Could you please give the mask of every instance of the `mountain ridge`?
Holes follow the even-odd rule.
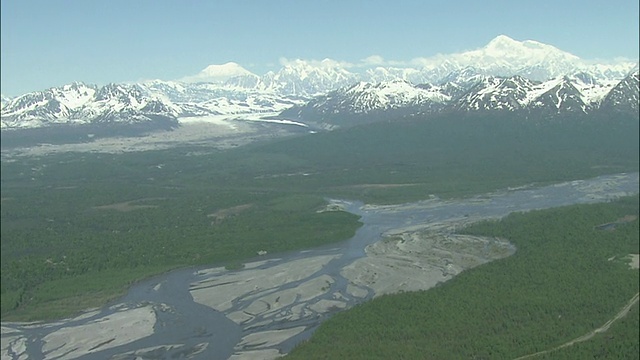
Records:
[[[162,117],[179,125],[179,118],[257,114],[289,116],[301,121],[306,116],[320,122],[325,115],[337,116],[349,113],[367,115],[400,111],[404,114],[445,111],[492,111],[499,110],[555,113],[566,111],[589,112],[599,108],[610,109],[622,106],[629,111],[637,111],[634,101],[637,78],[629,78],[628,71],[638,70],[638,65],[623,61],[613,65],[589,63],[552,46],[530,40],[520,42],[501,34],[482,48],[461,53],[422,59],[419,67],[394,67],[374,66],[355,72],[350,71],[358,66],[327,59],[321,61],[287,60],[279,71],[259,76],[233,62],[208,66],[198,74],[181,81],[152,80],[133,84],[109,84],[101,87],[77,82],[2,100],[1,130],[41,127],[57,124],[118,123],[139,123]],[[609,93],[624,80],[628,82],[613,95]]]
[[[583,76],[564,76],[541,82],[528,79],[518,75],[505,77],[478,75],[471,72],[466,72],[466,77],[453,73],[448,82],[437,85],[431,84],[412,85],[406,82],[404,87],[395,87],[395,92],[387,93],[371,90],[390,88],[391,82],[375,84],[362,83],[332,91],[325,95],[316,97],[305,104],[294,106],[282,112],[282,117],[305,122],[311,122],[322,128],[330,128],[377,121],[383,118],[395,118],[420,115],[433,115],[444,112],[474,113],[483,112],[491,113],[509,111],[527,117],[536,116],[549,117],[565,114],[587,115],[596,112],[621,112],[638,115],[639,82],[637,70],[620,81],[590,82]],[[422,97],[417,94],[425,91]]]

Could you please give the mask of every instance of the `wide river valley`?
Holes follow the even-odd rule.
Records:
[[[382,294],[404,291],[425,290],[470,268],[512,254],[517,250],[507,240],[458,235],[456,229],[483,219],[504,217],[512,212],[549,208],[573,204],[601,202],[637,193],[639,188],[639,174],[633,173],[612,175],[539,187],[533,185],[460,199],[443,200],[436,197],[416,203],[379,206],[344,200],[331,200],[327,211],[344,210],[361,216],[362,226],[350,240],[328,246],[282,254],[265,253],[245,263],[243,269],[229,270],[219,267],[203,267],[177,270],[151,278],[132,287],[126,296],[100,309],[93,309],[75,318],[45,323],[2,323],[2,359],[208,359],[268,359],[280,356],[311,335],[322,322],[334,314]]]

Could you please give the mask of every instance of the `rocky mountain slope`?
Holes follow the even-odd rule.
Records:
[[[608,111],[624,112],[638,115],[639,111],[640,97],[640,78],[638,69],[636,66],[636,70],[616,85],[602,100],[601,109]]]
[[[563,76],[545,81],[534,81],[518,75],[503,77],[481,75],[468,70],[463,73],[467,76],[452,73],[446,82],[438,85],[428,84],[415,85],[405,82],[393,81],[374,84],[362,83],[346,88],[339,89],[317,97],[302,105],[298,105],[284,111],[281,115],[286,118],[315,123],[321,127],[333,128],[337,125],[345,125],[376,121],[382,118],[395,118],[407,116],[426,115],[447,112],[517,112],[526,116],[549,116],[565,114],[588,114],[593,112],[618,111],[638,114],[638,71],[633,72],[620,81],[603,80],[599,81],[582,73],[571,76]]]

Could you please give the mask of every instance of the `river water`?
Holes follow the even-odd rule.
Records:
[[[298,343],[310,337],[317,326],[336,312],[368,300],[374,296],[374,291],[345,277],[343,270],[366,255],[365,247],[380,240],[384,234],[396,229],[466,219],[466,223],[480,219],[502,217],[516,211],[526,211],[575,204],[607,201],[622,196],[638,193],[640,175],[633,173],[603,176],[591,179],[568,182],[542,187],[522,187],[463,199],[443,200],[436,198],[409,204],[382,206],[372,206],[350,201],[333,201],[348,211],[361,216],[362,226],[351,239],[341,243],[309,250],[262,256],[242,269],[230,271],[219,268],[195,268],[178,270],[149,279],[132,287],[127,295],[102,309],[89,312],[77,318],[48,323],[2,323],[2,359],[161,359],[184,358],[203,359],[270,358],[289,351]]]

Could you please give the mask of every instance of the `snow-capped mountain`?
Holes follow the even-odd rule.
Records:
[[[613,109],[638,114],[638,71],[634,72],[621,81],[598,81],[584,74],[554,78],[543,82],[531,80],[518,75],[505,77],[479,75],[468,69],[464,72],[451,73],[448,82],[437,85],[428,84],[414,85],[407,82],[397,81],[374,84],[364,83],[330,92],[326,95],[316,97],[303,106],[296,106],[283,112],[281,116],[302,121],[326,125],[330,127],[376,121],[383,115],[390,120],[402,117],[420,115],[426,116],[444,112],[474,113],[479,112],[516,112],[528,117],[534,115],[547,117],[564,114],[587,114],[597,111],[607,111]],[[465,73],[468,77],[460,74]]]
[[[155,80],[138,85],[151,97],[161,99],[166,103],[172,105],[178,117],[188,116],[209,115],[279,112],[294,105],[302,103],[303,99],[294,96],[280,95],[271,91],[263,91],[226,85],[218,85],[210,83],[195,83],[191,84],[168,81]],[[233,77],[231,81],[239,79],[239,77]]]
[[[229,62],[221,65],[209,65],[197,74],[192,76],[188,76],[180,79],[181,82],[190,83],[208,82],[209,83],[222,83],[234,77],[255,75],[238,64],[234,62]]]
[[[11,100],[11,98],[4,95],[5,94],[0,94],[0,109],[4,109],[5,106],[8,105]]]
[[[314,66],[303,60],[296,60],[284,66],[281,70],[276,73],[269,73],[262,79],[268,88],[280,93],[302,95],[317,95],[352,83],[357,80],[356,76],[345,69],[339,64],[330,60],[326,59]]]
[[[456,54],[438,56],[429,58],[421,59],[423,76],[431,82],[439,82],[452,72],[467,68],[472,66],[479,74],[506,77],[517,75],[533,80],[542,81],[579,72],[586,72],[601,80],[622,79],[633,67],[636,63],[632,61],[620,61],[615,63],[595,64],[563,51],[553,46],[530,40],[518,41],[501,34],[489,42],[486,46],[479,49]]]
[[[636,67],[634,71],[630,73],[627,77],[620,82],[606,95],[602,101],[601,108],[604,110],[620,112],[625,112],[637,115],[639,113],[640,95],[640,77],[638,68]]]
[[[572,54],[560,50],[552,46],[529,40],[517,41],[501,34],[482,48],[461,53],[416,59],[408,67],[357,66],[328,59],[317,61],[294,60],[286,62],[282,69],[260,76],[253,74],[245,74],[228,79],[225,84],[230,87],[274,92],[282,95],[311,96],[326,93],[337,88],[352,85],[360,81],[373,83],[403,80],[416,84],[429,83],[450,83],[452,74],[467,75],[472,72],[476,75],[508,77],[517,75],[535,81],[544,81],[554,78],[581,73],[586,74],[600,82],[620,80],[632,69],[635,63],[631,61],[622,61],[606,63],[593,63],[583,60]]]
[[[591,111],[590,101],[584,99],[587,99],[574,85],[568,77],[562,77],[561,78],[553,79],[538,85],[532,95],[529,105],[529,109],[533,111],[549,113],[587,113]]]
[[[101,87],[79,83],[75,83],[43,91],[26,94],[10,100],[3,106],[1,124],[3,130],[42,127],[55,124],[133,123],[153,120],[156,115],[178,123],[178,118],[218,115],[267,114],[273,115],[285,109],[303,103],[301,98],[281,96],[271,92],[260,92],[243,89],[234,89],[210,83],[183,83],[168,81],[155,80],[137,84],[111,84]]]
[[[403,80],[415,84],[430,83],[429,79],[421,70],[413,68],[381,67],[377,67],[375,68],[366,70],[366,71],[362,78],[368,82],[378,83],[379,82],[386,82],[396,80]]]
[[[598,107],[601,102],[604,98],[619,82],[619,78],[616,80],[611,80],[599,79],[587,72],[578,72],[568,77],[574,87],[579,90],[583,97],[583,101],[591,107]]]
[[[323,94],[329,91],[358,82],[360,77],[356,74],[348,71],[338,62],[328,59],[317,62],[313,62],[297,59],[286,63],[278,72],[271,71],[260,77],[252,74],[247,74],[229,79],[225,84],[226,87],[238,90],[249,90],[273,93],[283,96],[289,96],[308,97]]]
[[[552,46],[533,41],[517,41],[501,34],[482,48],[461,53],[413,60],[410,67],[383,67],[381,58],[370,63],[375,65],[349,64],[327,59],[321,61],[285,60],[281,69],[259,76],[232,62],[208,66],[199,73],[176,81],[153,80],[135,84],[112,84],[101,87],[76,83],[2,100],[1,123],[3,130],[46,126],[56,124],[119,123],[149,121],[158,116],[179,123],[180,119],[216,115],[272,115],[282,112],[283,116],[312,121],[341,117],[347,114],[374,118],[391,114],[426,114],[443,111],[526,111],[531,114],[586,113],[599,109],[623,108],[637,112],[638,87],[637,64],[634,76],[627,76],[635,64],[627,61],[604,63],[590,63]]]
[[[575,112],[588,113],[595,101],[591,100],[588,96],[582,94],[568,77],[562,77],[542,82],[533,81],[518,75],[508,77],[486,77],[478,82],[451,104],[450,108],[459,111],[520,111],[524,110],[534,113],[556,113]],[[603,86],[595,82],[593,86]]]
[[[540,42],[528,40],[520,42],[512,39],[504,35],[500,35],[492,40],[483,48],[455,55],[452,60],[463,66],[473,66],[488,74],[503,76],[519,75],[534,80],[544,80],[569,73],[580,66],[581,60],[576,56]]]
[[[13,99],[2,109],[2,118],[1,123],[2,129],[19,128],[33,128],[56,124],[118,123],[133,123],[151,121],[157,116],[175,119],[175,109],[158,99],[146,96],[142,88],[138,85],[110,84],[100,88],[82,83],[74,83],[57,88],[53,88],[40,92],[29,93]]]
[[[482,77],[473,85],[467,88],[467,91],[451,103],[450,107],[455,110],[470,111],[506,110],[511,111],[520,110],[526,107],[529,102],[528,96],[535,86],[534,82],[520,76],[514,76],[509,78],[491,77]]]
[[[361,82],[352,86],[339,89],[317,97],[302,106],[296,106],[284,111],[281,115],[285,117],[292,117],[309,121],[320,121],[337,116],[348,114],[359,116],[366,116],[371,119],[381,116],[388,112],[402,110],[413,113],[433,112],[439,110],[450,100],[450,96],[444,93],[440,87],[433,85],[418,87],[403,80],[395,80],[386,82],[374,83]]]

